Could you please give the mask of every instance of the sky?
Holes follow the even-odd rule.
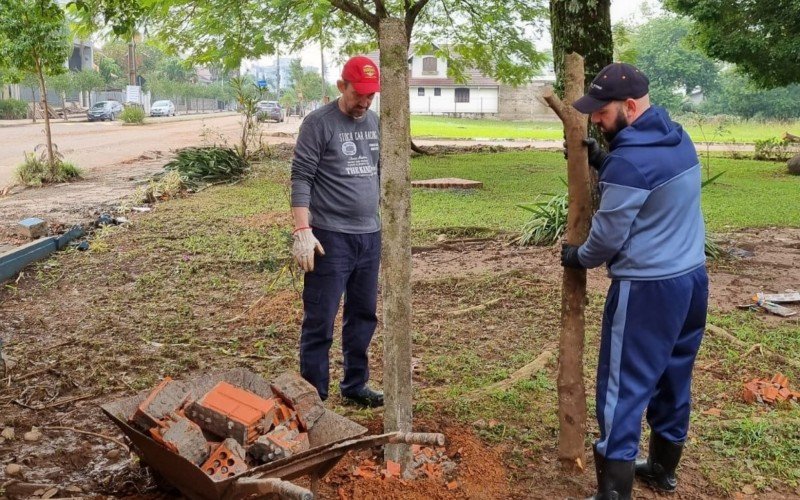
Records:
[[[611,17],[612,23],[623,21],[637,23],[641,17],[642,7],[648,8],[657,13],[660,9],[661,0],[611,0]],[[304,66],[320,67],[320,55],[319,44],[309,44],[299,55]],[[341,63],[336,61],[336,56],[333,52],[325,54],[326,70],[327,81],[332,82],[336,80],[341,70]],[[549,36],[537,42],[537,46],[540,50],[550,46]],[[263,58],[257,63],[263,65],[274,64],[274,58]],[[282,56],[283,57],[298,57],[298,54]]]

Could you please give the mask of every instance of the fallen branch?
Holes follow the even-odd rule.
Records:
[[[70,431],[82,434],[98,437],[112,442],[119,445],[126,450],[129,450],[129,447],[122,442],[116,439],[106,435],[77,429],[71,427],[53,426],[47,427],[42,427],[38,429],[45,431]]]
[[[746,355],[748,355],[757,348],[761,354],[762,354],[773,361],[800,369],[800,362],[786,357],[771,351],[758,344],[752,346],[740,340],[725,330],[717,326],[708,324],[706,327],[706,331],[739,347],[747,350]]]
[[[485,303],[474,306],[469,307],[465,309],[455,310],[450,311],[446,312],[447,315],[454,316],[459,316],[467,314],[473,312],[483,310],[496,303],[500,302],[501,298],[497,298],[489,301]]]
[[[480,388],[473,392],[467,397],[474,399],[482,395],[494,392],[505,391],[509,389],[522,380],[529,379],[537,372],[545,367],[552,358],[554,354],[552,349],[547,349],[532,361],[516,371],[507,378],[488,386]]]
[[[783,140],[787,142],[800,142],[800,136],[795,135],[788,133],[790,132],[785,132],[784,137],[783,135]]]

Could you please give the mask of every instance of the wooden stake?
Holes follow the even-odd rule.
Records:
[[[585,463],[584,448],[586,413],[586,398],[583,377],[583,361],[586,291],[586,270],[564,268],[562,288],[561,331],[559,350],[558,391],[559,395],[559,458],[565,467],[574,471],[581,471]],[[586,240],[589,231],[592,205],[591,186],[587,149],[582,141],[587,137],[587,118],[570,105],[584,93],[584,60],[579,54],[571,53],[565,57],[565,100],[561,101],[549,86],[543,91],[543,98],[559,117],[564,125],[568,154],[567,171],[569,200],[566,242],[572,245],[580,245]]]

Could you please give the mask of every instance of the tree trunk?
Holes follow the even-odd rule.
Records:
[[[41,99],[44,109],[44,113],[46,140],[48,157],[48,165],[50,173],[55,177],[56,169],[56,164],[52,140],[48,105],[47,98],[47,92],[46,85],[40,59],[36,55],[35,60],[37,76],[39,80],[41,95]]]
[[[66,106],[66,93],[62,91],[61,95],[62,101],[62,110],[63,116],[65,121],[69,122]]]
[[[561,330],[559,350],[558,390],[559,396],[559,458],[565,467],[574,471],[583,470],[585,464],[584,445],[586,414],[586,398],[583,377],[583,356],[585,321],[586,283],[586,270],[580,269],[564,268],[562,287]],[[583,94],[584,74],[583,59],[578,55],[570,52],[565,59],[565,101],[563,102],[548,88],[543,97],[563,121],[568,151],[568,187],[569,201],[566,240],[569,245],[581,245],[588,236],[592,211],[591,179],[588,164],[587,150],[582,141],[587,135],[587,119],[570,105]]]
[[[411,311],[410,167],[410,123],[407,56],[409,43],[404,21],[396,18],[381,18],[379,28],[379,39],[381,82],[381,144],[380,159],[382,194],[381,210],[383,229],[382,270],[382,292],[384,308],[384,385],[385,395],[384,432],[412,431]],[[385,458],[399,463],[404,471],[410,461],[410,446],[403,444],[392,444],[385,447]]]
[[[550,0],[551,33],[553,48],[553,57],[556,76],[555,93],[560,97],[564,97],[565,80],[564,67],[566,55],[572,51],[585,57],[584,69],[584,81],[587,86],[596,74],[613,60],[613,46],[610,15],[610,0],[601,0],[576,2],[572,0]]]

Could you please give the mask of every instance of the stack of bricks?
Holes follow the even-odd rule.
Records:
[[[743,397],[746,402],[751,404],[757,402],[771,404],[791,400],[800,401],[800,392],[792,391],[789,387],[788,377],[778,372],[771,380],[761,379],[753,379],[745,384],[743,392]]]
[[[248,467],[293,456],[310,448],[308,432],[325,412],[323,405],[315,389],[297,374],[286,373],[277,378],[271,387],[275,397],[264,398],[226,382],[221,382],[203,395],[196,398],[188,386],[167,377],[138,406],[130,421],[168,449],[197,465],[214,480],[224,480],[246,471]]]

